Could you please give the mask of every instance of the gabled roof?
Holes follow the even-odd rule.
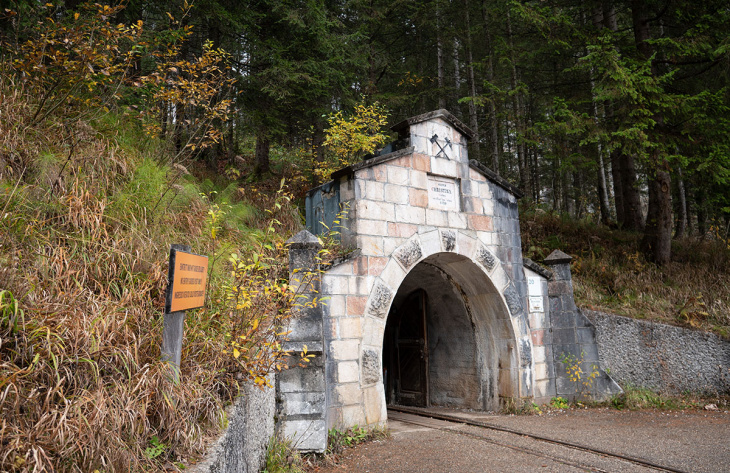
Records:
[[[409,118],[391,127],[392,130],[399,133],[399,138],[406,134],[410,126],[436,118],[441,118],[450,124],[468,139],[473,139],[474,132],[470,129],[462,122],[447,110],[443,109],[439,109]]]

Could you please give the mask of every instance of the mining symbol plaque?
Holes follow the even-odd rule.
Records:
[[[168,274],[169,278],[165,311],[167,313],[182,311],[197,308],[204,306],[208,266],[208,257],[186,252],[173,248],[170,252],[170,266]]]
[[[428,193],[429,207],[434,209],[445,210],[458,210],[458,190],[456,180],[434,176],[428,176]]]

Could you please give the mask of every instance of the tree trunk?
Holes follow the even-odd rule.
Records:
[[[227,147],[231,158],[238,153],[238,148],[237,143],[235,139],[235,118],[229,121],[227,127]]]
[[[583,184],[582,173],[576,170],[573,173],[572,199],[574,203],[574,217],[578,219],[582,218],[584,205],[581,199],[583,195]]]
[[[533,159],[532,160],[531,169],[532,167],[533,200],[538,203],[540,202],[540,189],[541,191],[540,182],[540,176],[538,170],[538,154],[537,149],[533,149],[531,154]]]
[[[270,143],[268,134],[268,130],[264,127],[260,127],[257,131],[256,139],[255,152],[254,174],[259,177],[270,172],[270,164],[269,157]]]
[[[499,122],[497,114],[496,97],[494,90],[490,88],[488,107],[491,140],[492,170],[499,175],[500,171],[500,157],[501,151],[500,143]],[[486,81],[491,84],[494,79],[493,52],[491,45],[491,30],[489,24],[489,15],[485,1],[483,0],[481,4],[481,8],[486,44],[487,61],[486,74]]]
[[[610,222],[610,210],[607,187],[602,145],[599,140],[597,144],[598,170],[597,191],[599,203],[601,223],[608,226]],[[595,81],[593,75],[593,70],[591,70],[591,78],[590,82],[592,101],[592,107],[594,122],[597,128],[600,126],[599,115],[599,108],[595,98]],[[599,5],[593,8],[592,17],[592,24],[599,30],[604,27],[604,15],[602,5]],[[603,114],[605,119],[605,110]]]
[[[617,223],[623,228],[636,231],[640,230],[643,225],[639,191],[636,182],[636,174],[633,156],[627,155],[620,151],[611,151],[611,170],[614,187],[614,199],[616,210]],[[614,4],[608,1],[603,1],[603,26],[614,32],[618,31],[617,18]],[[615,118],[613,103],[605,102],[604,107],[607,113],[607,120],[612,123]]]
[[[605,168],[604,164],[602,147],[599,142],[598,147],[598,157],[599,161],[598,166],[598,187],[597,189],[599,201],[601,219],[601,223],[605,225],[609,225],[611,220],[610,209],[607,188]]]
[[[314,160],[313,167],[319,169],[324,162],[324,125],[322,120],[316,120],[313,127],[312,148],[312,153]],[[317,172],[312,172],[312,184],[314,188],[320,184]]]
[[[444,94],[444,75],[443,40],[441,30],[441,17],[440,8],[437,7],[436,14],[437,36],[437,67],[438,89],[438,103],[439,109],[444,109],[446,106],[446,102]]]
[[[458,100],[460,97],[461,79],[460,72],[459,49],[459,43],[457,38],[453,38],[453,50],[454,80],[454,89],[453,94],[451,98],[453,104],[455,104],[454,107],[458,107]]]
[[[655,170],[655,176],[649,181],[649,207],[646,225],[641,247],[647,256],[658,265],[663,265],[669,263],[671,258],[671,242],[672,220],[671,195],[670,196],[671,182],[669,171],[663,170]]]
[[[175,124],[173,130],[173,135],[175,147],[176,155],[180,153],[183,147],[183,135],[185,119],[186,119],[185,108],[178,105],[176,108]]]
[[[622,178],[620,154],[615,150],[610,153],[611,169],[611,173],[613,182],[614,196],[614,200],[616,215],[616,220],[619,227],[625,227],[626,223],[624,207],[622,184]]]
[[[669,263],[671,258],[671,241],[672,219],[671,196],[671,181],[668,162],[660,150],[655,148],[652,152],[650,165],[653,171],[650,175],[649,188],[649,205],[646,225],[642,242],[642,249],[648,257],[658,265],[663,265]],[[632,0],[631,7],[635,41],[638,52],[642,55],[645,60],[649,60],[653,54],[653,48],[648,42],[651,38],[649,24],[643,2],[639,0]],[[658,113],[653,116],[657,128],[663,125],[663,116]],[[652,74],[656,75],[655,69],[652,64]]]
[[[695,197],[696,213],[697,215],[698,231],[700,239],[704,239],[706,235],[707,229],[707,221],[706,198],[706,194],[703,185],[692,186],[696,189]]]
[[[167,131],[168,114],[167,111],[167,101],[160,101],[160,133],[159,138],[164,141],[166,139]]]
[[[687,227],[687,208],[686,193],[682,170],[681,166],[677,166],[677,183],[679,207],[679,217],[676,228],[675,238],[679,239],[684,238]]]
[[[528,171],[525,156],[525,149],[523,140],[524,136],[523,129],[523,115],[521,94],[517,92],[517,79],[516,60],[514,52],[514,48],[510,13],[508,8],[507,13],[507,34],[509,43],[511,70],[510,80],[513,93],[512,98],[512,102],[515,125],[515,134],[517,157],[519,176],[519,185],[521,189],[527,190],[529,183]]]
[[[559,166],[552,166],[551,180],[552,194],[552,210],[558,210],[561,201],[559,192],[560,182]]]
[[[561,184],[562,208],[562,212],[570,216],[574,215],[574,200],[571,199],[571,193],[567,190],[570,188],[569,179],[569,175],[568,171],[563,170],[561,173]]]
[[[469,92],[471,99],[468,106],[469,110],[470,125],[474,134],[472,141],[472,159],[481,162],[480,149],[480,140],[477,113],[476,105],[474,101],[476,98],[476,87],[473,61],[472,40],[469,9],[470,9],[469,0],[465,0],[465,15],[467,34],[466,48],[468,65],[468,80]]]
[[[621,153],[619,158],[621,161],[620,167],[621,175],[621,189],[623,193],[623,198],[624,226],[627,230],[640,231],[643,227],[643,222],[640,198],[639,190],[636,180],[636,174],[634,157],[628,154]]]

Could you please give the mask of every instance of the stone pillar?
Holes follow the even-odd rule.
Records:
[[[548,283],[549,311],[551,338],[549,350],[552,356],[557,395],[572,400],[587,398],[594,400],[601,400],[622,390],[600,367],[594,328],[590,322],[580,311],[575,304],[570,266],[572,257],[556,249],[543,262],[552,269],[553,277]],[[565,356],[571,356],[578,360],[582,360],[581,366],[582,372],[580,381],[572,381],[563,361]],[[597,368],[598,375],[587,387],[582,382]]]
[[[284,345],[285,350],[292,352],[291,365],[296,364],[299,354],[306,345],[308,353],[314,355],[314,359],[302,367],[294,366],[278,374],[276,383],[277,395],[277,413],[278,421],[277,430],[280,436],[290,439],[294,447],[302,451],[322,452],[326,449],[327,431],[325,418],[326,408],[323,341],[323,324],[321,306],[305,307],[305,303],[310,301],[319,294],[318,254],[321,248],[318,238],[304,229],[286,242],[289,247],[289,265],[290,283],[302,297],[297,301],[302,307],[295,310],[295,314],[290,323],[288,339]]]

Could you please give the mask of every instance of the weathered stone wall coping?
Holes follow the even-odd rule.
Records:
[[[186,471],[193,473],[258,473],[265,465],[266,451],[269,443],[274,434],[275,389],[271,388],[259,388],[250,384],[242,387],[242,393],[233,404],[226,409],[228,425],[220,437],[209,447],[206,455],[200,463],[189,467]],[[270,382],[274,376],[270,375]]]
[[[408,130],[412,125],[439,118],[443,119],[468,139],[472,139],[474,135],[473,131],[451,113],[444,109],[440,109],[412,117],[402,121],[391,127],[392,130],[398,132],[400,135],[407,136]]]
[[[405,156],[409,155],[414,152],[414,147],[410,146],[396,151],[359,162],[343,168],[332,173],[331,179],[336,180],[343,176],[348,176],[354,174],[356,171],[380,164]],[[317,191],[315,190],[309,192]]]
[[[537,263],[528,258],[523,258],[523,266],[533,271],[548,280],[552,279],[553,275],[552,271],[548,269],[543,267]]]
[[[518,199],[524,196],[524,192],[482,164],[475,160],[470,160],[469,165],[471,168],[481,173],[485,177],[512,194]]]

